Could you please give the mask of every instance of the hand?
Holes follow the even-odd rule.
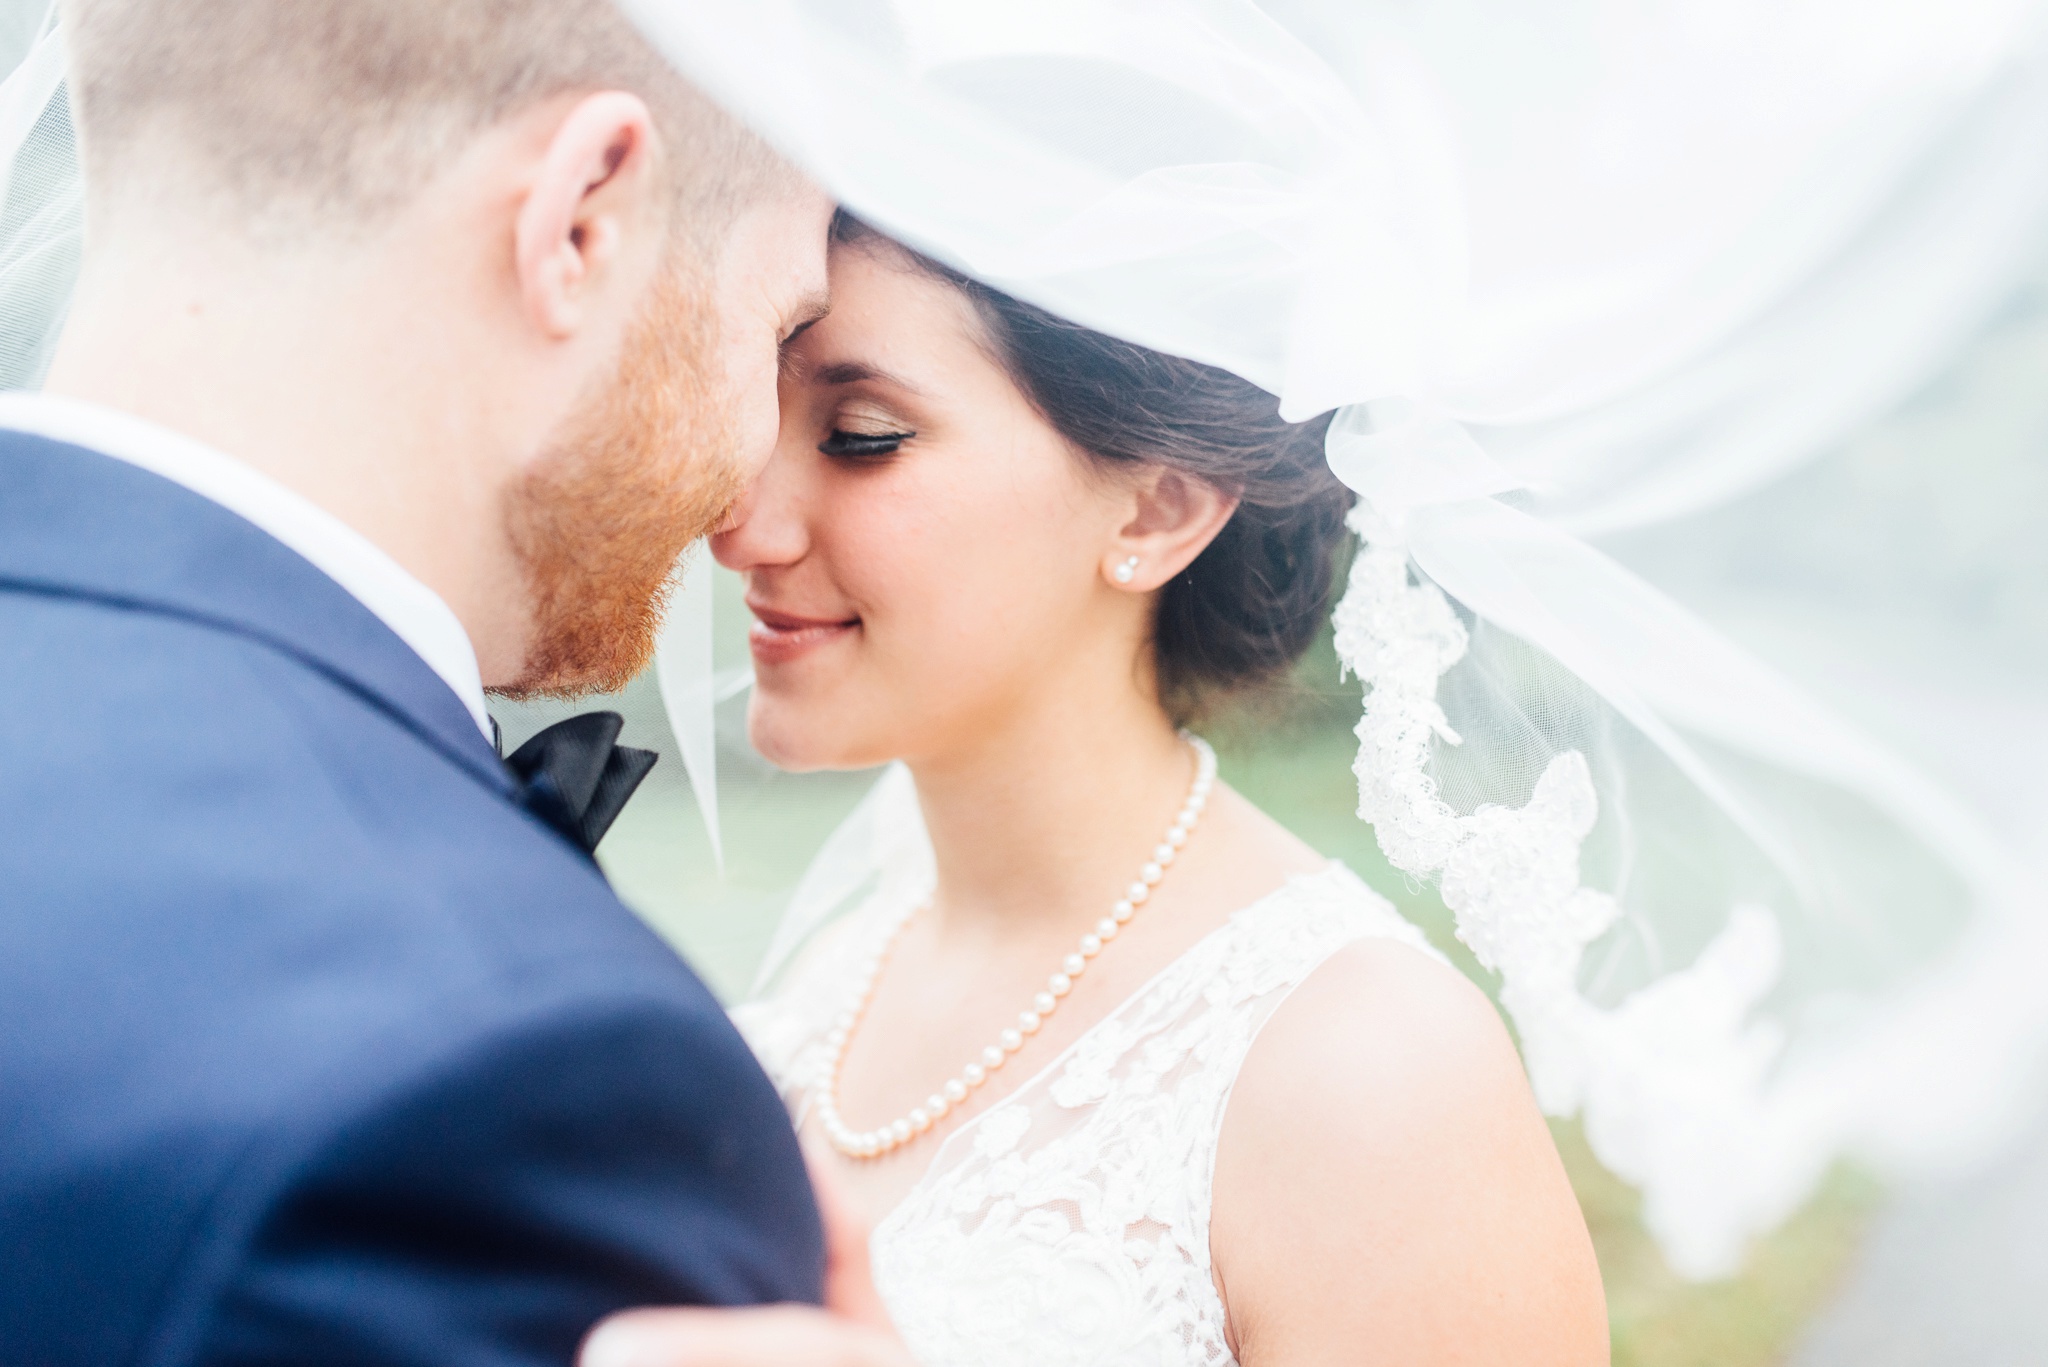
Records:
[[[825,1303],[828,1310],[854,1323],[895,1336],[894,1327],[872,1279],[870,1260],[870,1230],[844,1199],[828,1154],[807,1137],[803,1147],[824,1230],[826,1255]]]
[[[825,1310],[796,1305],[741,1309],[639,1309],[612,1316],[597,1326],[579,1352],[578,1367],[915,1367],[895,1333],[870,1275],[868,1230],[844,1202],[828,1164],[818,1154],[806,1152],[824,1228],[826,1249]]]
[[[586,1340],[578,1357],[578,1367],[915,1367],[895,1335],[805,1305],[739,1309],[643,1309],[624,1312],[604,1320]]]

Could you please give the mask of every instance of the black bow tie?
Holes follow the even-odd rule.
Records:
[[[556,723],[533,736],[505,761],[520,785],[517,801],[590,856],[658,758],[657,753],[615,745],[624,723],[618,713],[597,710]]]

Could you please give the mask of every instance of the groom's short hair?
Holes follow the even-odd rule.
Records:
[[[609,0],[63,0],[74,101],[90,183],[151,181],[192,171],[211,182],[194,188],[234,195],[258,219],[271,207],[296,206],[338,226],[363,223],[405,203],[466,140],[503,118],[559,94],[608,89],[630,90],[648,103],[669,153],[664,169],[687,226],[709,230],[766,186],[793,179],[784,163],[679,75]],[[184,156],[163,165],[167,137]]]

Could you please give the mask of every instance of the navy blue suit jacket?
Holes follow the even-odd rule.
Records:
[[[96,452],[0,433],[0,1362],[10,1367],[227,1363],[475,1365],[565,1363],[597,1317],[631,1303],[817,1300],[822,1236],[794,1137],[776,1097],[709,992],[614,896],[589,860],[514,804],[506,772],[451,689],[356,599],[258,528],[172,483]]]

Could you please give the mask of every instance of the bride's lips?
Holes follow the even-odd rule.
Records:
[[[750,600],[747,605],[757,619],[749,631],[749,646],[757,665],[768,665],[786,662],[843,637],[859,627],[860,618],[832,619],[806,617],[770,608]]]

